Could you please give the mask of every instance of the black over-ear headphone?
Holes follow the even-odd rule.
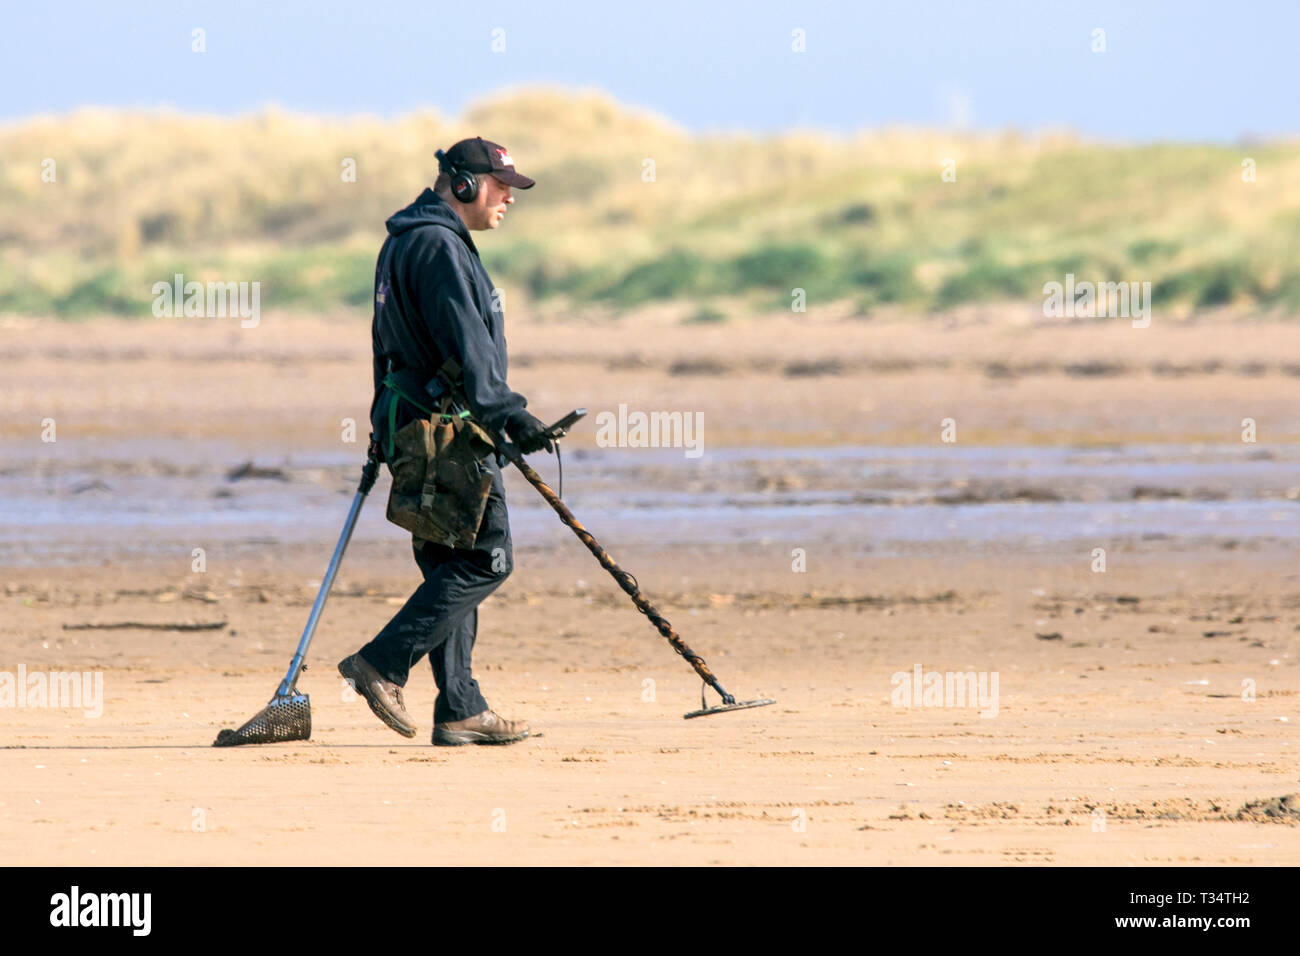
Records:
[[[474,173],[451,164],[443,150],[439,149],[435,154],[441,171],[449,174],[451,190],[456,199],[462,203],[469,204],[474,202],[478,194],[478,181]]]

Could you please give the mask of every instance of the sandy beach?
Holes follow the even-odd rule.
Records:
[[[11,319],[1,329],[4,522],[0,672],[102,674],[101,714],[70,707],[0,707],[0,843],[10,861],[39,864],[583,864],[1294,865],[1300,861],[1300,658],[1300,414],[1300,327],[1227,315],[1151,326],[1046,323],[1030,309],[985,309],[905,321],[900,317],[767,318],[703,328],[652,312],[597,324],[523,313],[509,321],[513,384],[548,421],[580,405],[591,413],[564,443],[564,498],[737,697],[776,697],[775,706],[683,721],[700,702],[698,681],[517,472],[507,472],[517,569],[481,609],[475,672],[492,707],[532,722],[535,737],[511,748],[431,748],[432,675],[417,667],[405,692],[421,733],[410,741],[381,726],[333,668],[377,631],[419,581],[407,535],[383,521],[386,474],[366,506],[299,684],[313,699],[313,738],[307,743],[213,750],[215,734],[250,717],[274,691],[300,634],[363,462],[370,372],[368,320],[267,315],[255,329],[222,320],[35,322]],[[594,416],[618,407],[703,413],[703,449],[599,447]],[[975,675],[997,689],[995,705],[897,700],[915,671]],[[557,463],[543,455],[537,467],[554,483]],[[232,478],[249,461],[266,476]]]

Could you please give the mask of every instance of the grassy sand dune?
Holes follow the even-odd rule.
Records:
[[[616,312],[645,302],[689,300],[695,322],[723,321],[735,310],[789,310],[793,288],[805,289],[810,309],[838,301],[866,314],[883,304],[936,309],[983,301],[1041,300],[1043,284],[1072,274],[1094,281],[1150,281],[1166,315],[1225,305],[1295,310],[1300,304],[1300,155],[1286,143],[1239,146],[1126,146],[1084,142],[1063,133],[982,135],[899,129],[843,136],[800,131],[779,137],[690,133],[595,93],[528,90],[497,96],[452,119],[425,111],[397,118],[296,116],[272,109],[238,118],[94,110],[0,126],[0,312],[32,315],[149,314],[152,284],[180,272],[198,281],[260,281],[263,307],[310,309],[365,306],[383,218],[412,199],[434,176],[433,150],[463,136],[480,134],[505,143],[539,187],[520,197],[503,232],[484,253],[494,277],[516,301]],[[1243,160],[1254,161],[1254,182],[1243,179]]]

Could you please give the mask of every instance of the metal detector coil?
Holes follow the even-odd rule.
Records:
[[[775,699],[767,698],[737,702],[733,696],[724,692],[722,702],[713,706],[709,706],[705,695],[708,685],[707,681],[701,688],[701,709],[683,714],[683,719],[688,719],[736,710],[746,709],[775,704]]]
[[[684,719],[690,719],[729,711],[753,708],[774,704],[776,700],[771,698],[737,702],[730,704],[721,704],[690,712],[683,715]]]

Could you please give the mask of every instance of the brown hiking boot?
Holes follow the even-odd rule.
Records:
[[[489,709],[473,717],[462,720],[435,725],[432,741],[435,746],[455,746],[469,744],[506,744],[516,742],[530,736],[530,727],[525,721],[507,721]]]
[[[366,701],[373,712],[388,726],[403,736],[410,738],[416,735],[417,727],[405,707],[402,688],[383,678],[358,652],[338,663],[338,671]]]

